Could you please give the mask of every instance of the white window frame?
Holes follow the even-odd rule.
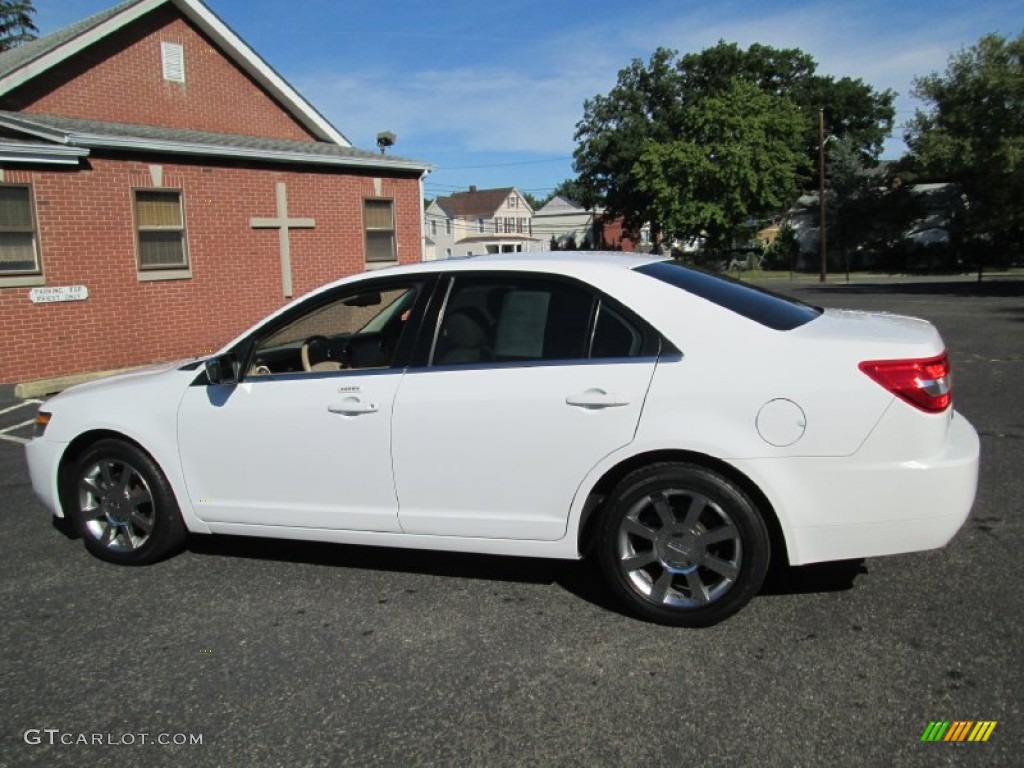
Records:
[[[168,82],[185,83],[185,67],[184,46],[180,43],[165,41],[161,41],[161,58],[163,79]]]

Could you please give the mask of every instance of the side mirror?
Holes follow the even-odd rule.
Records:
[[[207,378],[210,384],[214,385],[227,384],[235,384],[238,380],[238,371],[233,356],[229,354],[226,354],[208,359],[205,363],[205,370]]]

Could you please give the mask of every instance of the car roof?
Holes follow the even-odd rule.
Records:
[[[374,274],[413,272],[463,271],[481,269],[537,270],[554,272],[565,271],[576,272],[589,266],[602,267],[612,267],[629,270],[650,263],[665,260],[666,256],[615,251],[542,251],[536,252],[486,254],[399,265],[378,270],[374,270]]]

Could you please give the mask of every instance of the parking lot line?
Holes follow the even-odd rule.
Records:
[[[34,419],[30,419],[22,422],[0,428],[0,440],[17,443],[23,445],[27,444],[31,440],[19,436],[8,433],[30,426],[34,423]],[[0,410],[0,416],[2,416],[22,408],[36,406],[43,401],[36,399],[28,399],[6,407]]]
[[[36,399],[29,399],[1,409],[0,410],[0,415],[2,415],[22,407],[34,404],[41,404],[43,401]]]
[[[29,419],[29,421],[24,421],[11,427],[5,427],[0,430],[0,440],[9,440],[12,442],[18,442],[24,445],[29,444],[29,440],[24,437],[17,437],[19,436],[6,433],[12,430],[28,426],[36,421],[35,419]]]

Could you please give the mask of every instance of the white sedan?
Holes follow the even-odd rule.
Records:
[[[796,565],[944,547],[962,525],[974,500],[980,447],[974,428],[953,409],[948,357],[938,331],[926,321],[897,316],[820,309],[652,257],[591,253],[488,256],[386,269],[339,280],[289,304],[207,359],[126,374],[67,390],[42,406],[27,454],[34,490],[53,514],[70,517],[92,554],[119,564],[148,564],[181,549],[188,534],[235,534],[368,545],[555,558],[597,557],[613,591],[638,615],[667,624],[703,627],[735,613],[758,592],[771,559]]]

